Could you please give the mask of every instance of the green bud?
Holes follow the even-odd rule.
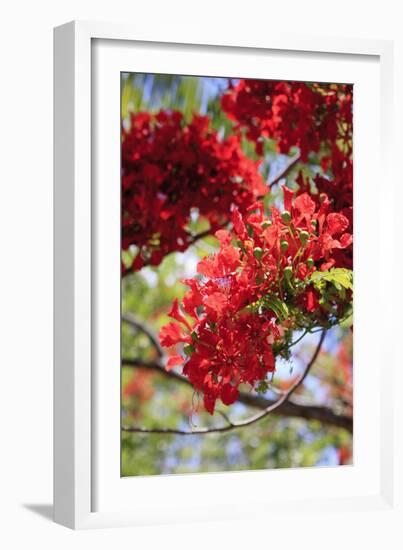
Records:
[[[283,222],[287,224],[291,221],[291,215],[289,211],[284,211],[281,215]]]
[[[262,258],[263,253],[263,249],[260,247],[255,247],[253,253],[254,257],[259,260]]]
[[[269,227],[270,227],[271,223],[271,221],[267,220],[262,223],[262,228],[265,229]]]
[[[312,257],[311,257],[309,258],[308,258],[307,262],[307,266],[308,268],[312,268],[314,264],[314,261]]]
[[[309,238],[309,233],[307,231],[303,230],[302,230],[299,235],[300,241],[303,244],[305,244]]]
[[[259,393],[265,393],[268,389],[268,384],[266,380],[263,380],[259,382],[256,388],[256,391]]]
[[[316,229],[317,225],[317,220],[311,220],[311,224],[314,229]]]
[[[191,356],[194,351],[195,351],[195,347],[192,345],[189,344],[184,346],[184,352],[187,356]]]
[[[286,266],[284,270],[284,275],[287,280],[290,280],[292,276],[293,272],[292,267],[290,266]]]
[[[289,245],[287,241],[286,240],[282,240],[280,243],[280,246],[283,251],[286,251],[288,249]]]

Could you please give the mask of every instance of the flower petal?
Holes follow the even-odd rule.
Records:
[[[169,347],[174,345],[180,342],[190,342],[190,337],[186,334],[184,332],[178,324],[173,322],[171,322],[161,328],[159,335],[161,345],[165,347]]]
[[[168,360],[165,368],[168,372],[169,371],[176,366],[180,365],[184,363],[184,359],[179,355],[172,355]]]
[[[326,216],[327,228],[327,232],[332,236],[337,234],[342,233],[348,228],[349,222],[347,218],[341,214],[337,213],[331,213]]]
[[[304,193],[300,195],[295,199],[295,208],[302,214],[308,216],[312,216],[315,211],[315,204],[314,202],[307,193]]]
[[[190,330],[192,330],[192,328],[187,320],[181,312],[179,308],[179,303],[177,298],[176,298],[173,303],[171,310],[168,312],[168,316],[182,323]]]

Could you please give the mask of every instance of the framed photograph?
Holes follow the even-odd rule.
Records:
[[[183,35],[154,36],[126,25],[74,22],[55,28],[55,316],[54,477],[55,521],[72,528],[80,528],[262,517],[282,511],[295,515],[302,505],[311,514],[346,510],[396,515],[393,427],[398,415],[389,389],[393,379],[394,357],[382,315],[392,307],[386,291],[392,284],[392,274],[380,266],[394,246],[385,236],[392,230],[389,205],[395,194],[390,178],[392,158],[393,43],[384,41],[277,35],[235,40],[206,35],[203,43]]]

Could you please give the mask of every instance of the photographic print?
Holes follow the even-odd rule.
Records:
[[[121,476],[135,476],[347,465],[353,462],[353,88],[351,84],[155,74],[121,73]]]

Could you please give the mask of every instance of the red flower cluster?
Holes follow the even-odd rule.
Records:
[[[230,118],[235,121],[238,129],[245,128],[247,137],[256,143],[256,149],[259,154],[263,154],[263,138],[274,138],[281,153],[288,153],[292,146],[299,147],[302,162],[307,161],[309,152],[319,153],[321,165],[324,175],[317,175],[314,180],[318,193],[312,197],[317,202],[323,192],[327,195],[333,211],[342,213],[349,221],[352,231],[353,179],[352,142],[353,123],[352,100],[352,85],[342,84],[324,84],[287,81],[242,80],[222,97],[222,107]],[[352,269],[352,250],[337,252],[339,265]],[[300,176],[299,180],[300,192],[310,191],[310,185]]]
[[[207,283],[194,279],[186,281],[190,288],[183,299],[182,308],[192,319],[192,326],[181,311],[176,300],[169,315],[183,325],[172,322],[162,328],[160,333],[161,345],[172,346],[181,342],[185,344],[184,350],[190,357],[183,369],[183,374],[188,377],[195,388],[203,392],[205,409],[213,414],[216,400],[220,398],[224,404],[229,405],[238,398],[238,386],[242,383],[247,383],[253,386],[256,382],[265,378],[267,372],[273,372],[275,364],[271,343],[279,337],[280,333],[271,314],[258,316],[245,308],[253,299],[254,293],[247,277],[238,276],[237,271],[241,264],[240,251],[230,244],[230,234],[222,229],[216,233],[221,240],[221,250],[216,256],[200,261],[198,268],[199,273],[208,277]],[[185,362],[181,355],[170,357],[168,368]],[[204,315],[199,317],[199,310],[203,310]]]
[[[349,225],[349,231],[353,233],[353,185],[352,160],[346,160],[346,165],[336,178],[331,179],[318,175],[313,179],[318,192],[309,195],[319,208],[322,197],[326,195],[330,208],[333,212],[337,212],[347,218]],[[334,251],[333,256],[337,265],[351,270],[353,266],[353,247],[351,246]],[[310,185],[309,180],[305,180],[301,172],[296,180],[299,186],[298,195],[310,191]]]
[[[351,296],[350,284],[344,273],[330,270],[339,267],[334,253],[352,246],[352,235],[347,232],[349,221],[343,214],[331,212],[329,198],[323,194],[319,208],[306,192],[294,198],[294,192],[284,187],[284,212],[272,206],[270,219],[265,218],[261,202],[253,205],[244,217],[235,209],[232,216],[233,231],[220,230],[215,233],[220,243],[219,252],[200,261],[198,265],[199,278],[184,281],[190,287],[182,302],[183,313],[176,300],[169,315],[176,320],[162,328],[160,334],[161,344],[168,347],[183,343],[187,361],[180,354],[170,358],[168,368],[184,363],[183,374],[187,376],[196,389],[203,392],[205,408],[212,414],[218,397],[226,406],[237,400],[239,384],[246,383],[254,387],[275,369],[275,355],[285,350],[293,329],[327,327],[345,315]],[[335,291],[332,284],[335,278]]]
[[[267,189],[258,170],[258,164],[245,156],[240,146],[239,137],[232,136],[225,140],[220,140],[216,132],[209,127],[209,118],[195,115],[190,123],[186,125],[180,112],[161,111],[155,115],[144,112],[131,115],[130,130],[122,130],[122,247],[125,251],[134,244],[138,253],[130,269],[140,269],[144,264],[158,265],[167,253],[185,250],[193,239],[187,228],[192,211],[209,221],[212,232],[228,220],[231,207],[235,205],[243,212],[257,197],[266,193]]]
[[[352,127],[352,86],[343,84],[324,84],[289,81],[240,80],[238,84],[222,97],[222,107],[229,117],[237,123],[237,127],[246,129],[248,138],[255,142],[258,155],[263,153],[263,137],[276,139],[280,153],[288,153],[292,146],[299,147],[302,161],[306,161],[310,152],[318,152],[325,146],[322,162],[325,167],[331,163],[335,173],[340,171],[340,156],[344,159],[351,155]]]

